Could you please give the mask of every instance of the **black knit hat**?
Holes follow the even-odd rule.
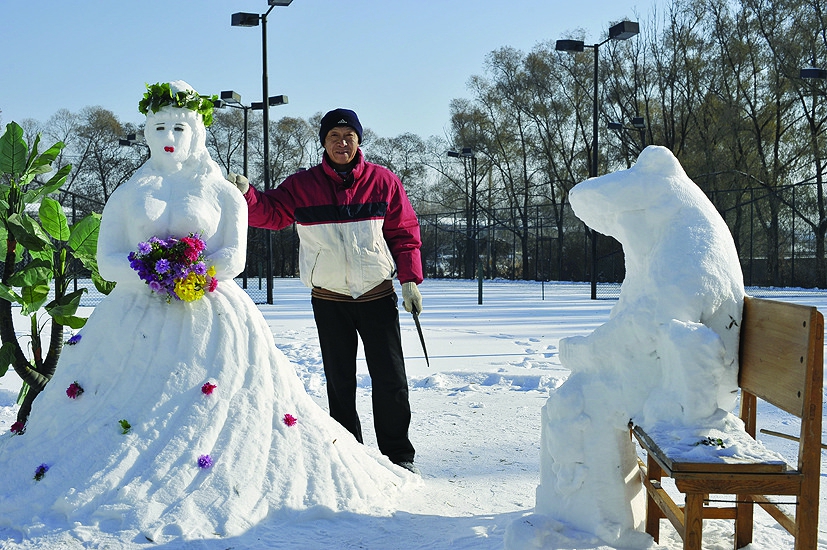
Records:
[[[319,135],[322,146],[324,146],[325,138],[330,130],[338,126],[349,126],[355,130],[361,145],[362,141],[362,135],[363,129],[355,112],[347,109],[339,108],[330,111],[324,115],[321,121]]]

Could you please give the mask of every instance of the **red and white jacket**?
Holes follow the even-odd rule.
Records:
[[[420,251],[421,243],[419,222],[398,177],[385,167],[365,161],[359,149],[356,164],[346,180],[331,167],[325,154],[321,165],[291,175],[274,189],[262,192],[250,187],[245,196],[249,212],[249,226],[278,230],[296,222],[300,239],[300,276],[305,285],[325,289],[357,298],[396,274],[399,281],[421,283],[423,279]]]

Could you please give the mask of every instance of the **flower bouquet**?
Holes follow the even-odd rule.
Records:
[[[173,299],[190,302],[200,299],[205,293],[214,291],[218,283],[214,266],[207,268],[204,258],[205,243],[198,234],[192,234],[181,238],[170,237],[164,240],[153,236],[147,241],[139,243],[137,250],[130,253],[128,257],[130,265],[147,284],[151,291],[166,296],[168,303]]]

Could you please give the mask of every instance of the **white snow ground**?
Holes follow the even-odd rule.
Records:
[[[411,433],[423,479],[401,499],[397,512],[389,517],[375,517],[313,509],[302,513],[274,514],[249,532],[238,537],[153,544],[137,536],[137,531],[103,532],[94,527],[79,525],[67,532],[56,531],[35,540],[24,539],[18,531],[0,530],[1,550],[76,548],[111,549],[317,549],[321,548],[385,550],[406,549],[502,549],[506,527],[533,510],[539,475],[540,409],[548,396],[568,375],[557,357],[557,342],[564,336],[589,333],[607,320],[615,300],[589,300],[589,285],[498,281],[484,283],[483,305],[478,305],[476,281],[427,280],[421,287],[424,298],[423,328],[431,366],[426,365],[412,318],[401,310],[403,339],[410,382],[413,417]],[[293,363],[309,394],[326,409],[324,379],[308,292],[297,279],[282,279],[274,281],[274,305],[259,306],[274,334],[277,345]],[[783,550],[792,547],[792,539],[762,511],[757,510],[755,540],[748,550]],[[0,437],[7,432],[14,419],[19,378],[11,371],[0,379]],[[729,550],[732,546],[732,522],[706,521],[704,532],[704,550]],[[360,362],[359,404],[366,444],[374,447],[369,382],[363,358]],[[562,527],[557,548],[608,549],[587,535]],[[795,420],[784,414],[760,412],[759,427],[796,434]],[[827,292],[801,291],[784,293],[780,299],[816,306],[827,314]],[[677,550],[682,544],[667,522],[661,522],[661,542],[651,549]],[[827,491],[822,487],[819,548],[827,550]],[[763,435],[764,443],[794,462],[792,442]]]

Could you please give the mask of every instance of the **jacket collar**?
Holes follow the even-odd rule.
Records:
[[[355,163],[351,171],[344,177],[333,168],[326,153],[323,154],[322,166],[325,173],[336,182],[343,182],[349,186],[356,180],[360,178],[365,168],[365,160],[361,148],[358,148],[355,159]]]

